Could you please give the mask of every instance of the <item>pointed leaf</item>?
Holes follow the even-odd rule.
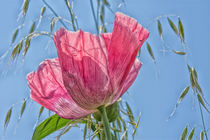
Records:
[[[200,133],[200,140],[204,140],[204,132],[202,130]]]
[[[77,123],[79,123],[79,121],[73,121],[66,119],[61,118],[56,114],[48,118],[38,125],[35,130],[32,137],[32,140],[40,140],[56,131],[63,127],[68,123],[72,124]],[[82,122],[81,120],[80,122]]]
[[[136,124],[135,129],[133,131],[132,136],[134,136],[138,127],[140,120],[141,114],[140,112],[138,119],[138,120]]]
[[[122,131],[122,126],[119,118],[117,118],[117,125],[119,130]]]
[[[104,6],[102,6],[100,12],[100,17],[101,23],[105,24],[104,23]]]
[[[190,133],[187,139],[188,140],[192,140],[192,139],[194,135],[195,128],[193,128]]]
[[[35,28],[36,22],[33,22],[33,23],[30,29],[29,34],[33,32],[34,32]]]
[[[13,44],[14,43],[19,31],[19,29],[16,29],[14,33],[13,34],[11,44]]]
[[[185,140],[188,132],[188,127],[186,126],[182,133],[180,140]]]
[[[169,117],[170,118],[174,115],[178,106],[184,98],[188,92],[189,90],[189,86],[187,86],[182,92],[180,95],[180,96],[173,111],[172,112]]]
[[[25,110],[26,104],[26,99],[24,99],[21,109],[19,119],[21,118]]]
[[[124,119],[121,118],[121,121],[123,125],[124,134],[122,135],[124,135],[123,138],[125,137],[126,140],[128,139],[128,136],[126,122],[125,123]]]
[[[188,92],[190,87],[188,85],[182,92],[177,102],[178,105],[180,102],[181,102]]]
[[[191,68],[190,75],[190,80],[192,88],[196,87],[195,86],[195,82],[194,77],[192,71],[192,70]]]
[[[209,114],[210,112],[207,108],[201,96],[199,95],[201,94],[197,94],[198,100]]]
[[[25,44],[23,52],[23,56],[25,56],[30,46],[31,38],[29,37],[27,37],[25,41]]]
[[[168,17],[168,21],[170,26],[176,34],[177,35],[179,35],[178,30],[176,26],[172,21],[172,19],[171,21]]]
[[[109,2],[107,0],[103,0],[103,2],[105,5],[110,6]]]
[[[183,25],[180,18],[179,19],[178,23],[179,31],[179,35],[181,40],[184,41],[185,40],[184,31]]]
[[[132,111],[128,103],[126,101],[127,113],[131,124],[135,127],[134,125],[135,123],[134,116]]]
[[[43,16],[46,10],[46,9],[45,5],[44,7],[42,7],[40,15]]]
[[[43,113],[44,107],[42,106],[41,105],[38,116],[38,121],[39,119],[40,118],[42,113]]]
[[[23,44],[23,40],[21,40],[19,44],[18,53],[19,56],[21,49],[22,51]]]
[[[155,60],[155,58],[153,52],[149,43],[147,41],[147,49],[149,53],[153,60]]]
[[[11,117],[12,111],[12,106],[8,111],[5,118],[4,125],[4,129],[6,129],[9,123]]]
[[[157,19],[158,25],[158,31],[161,38],[162,38],[162,25],[160,21],[158,20]]]
[[[10,57],[12,58],[10,59],[14,59],[18,54],[18,52],[20,44],[18,43],[13,49]]]
[[[197,75],[197,71],[193,68],[191,69],[193,77],[195,82],[197,82],[198,79]]]
[[[115,123],[117,121],[113,122],[112,121],[114,132],[114,140],[118,140],[118,134],[117,136],[118,132],[122,132],[121,131],[117,129]]]
[[[185,55],[187,53],[183,52],[174,50],[172,50],[173,52],[179,55]]]
[[[25,16],[28,10],[29,2],[29,0],[24,0],[23,9],[23,13]]]
[[[53,30],[55,26],[55,23],[56,21],[54,17],[51,19],[50,25],[50,29],[51,35],[53,32]]]
[[[191,74],[191,70],[192,71],[190,66],[187,64],[188,70]]]

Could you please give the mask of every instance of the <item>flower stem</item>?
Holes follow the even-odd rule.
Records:
[[[201,103],[199,101],[199,106],[202,120],[203,125],[204,133],[206,137],[206,140],[208,140],[208,137],[205,125],[203,113],[201,106]]]
[[[44,0],[42,0],[43,2],[51,11],[56,17],[60,17],[58,15],[50,5]],[[59,20],[62,25],[67,29],[68,29],[68,28],[62,20]]]
[[[110,127],[108,117],[107,119],[106,109],[104,105],[102,107],[101,105],[98,109],[101,114],[104,127],[104,129],[106,140],[111,140],[112,138],[110,131]]]
[[[92,13],[94,19],[97,32],[98,35],[99,33],[98,24],[95,13],[94,9],[93,2],[94,1],[90,0],[91,9]]]

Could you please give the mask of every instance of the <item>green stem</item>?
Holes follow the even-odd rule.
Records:
[[[60,17],[58,15],[50,5],[44,0],[42,0],[43,2],[51,11],[56,17]],[[63,21],[59,19],[60,23],[67,29],[68,29],[64,22]]]
[[[206,137],[206,140],[208,140],[208,137],[205,125],[203,113],[201,106],[201,103],[199,101],[199,106],[201,114],[202,121],[203,125],[204,133]]]
[[[101,114],[104,127],[104,129],[106,140],[111,140],[112,138],[111,134],[110,129],[109,121],[107,117],[106,110],[105,106],[103,105],[104,106],[100,106],[98,109]]]
[[[74,22],[75,21],[75,17],[73,11],[73,10],[69,1],[67,0],[65,0],[65,3],[69,11],[71,18],[72,26],[74,31],[76,31],[77,30]]]
[[[95,13],[94,9],[93,2],[94,1],[90,0],[91,9],[92,13],[94,19],[97,32],[98,35],[99,33],[98,24]]]
[[[104,136],[104,130],[101,130],[100,135],[100,140],[106,140]]]

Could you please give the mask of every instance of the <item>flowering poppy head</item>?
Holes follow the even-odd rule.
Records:
[[[47,60],[41,63],[37,71],[29,74],[27,77],[28,83],[31,90],[31,98],[45,107],[55,112],[60,116],[64,118],[75,119],[81,118],[91,113],[95,112],[98,107],[102,105],[108,106],[118,100],[127,90],[132,84],[136,78],[141,66],[140,62],[136,57],[140,48],[149,35],[149,32],[140,25],[136,20],[121,13],[116,13],[114,25],[112,33],[104,33],[100,35],[96,35],[80,30],[76,32],[72,32],[62,28],[55,33],[54,38],[55,45],[57,50],[58,58]]]

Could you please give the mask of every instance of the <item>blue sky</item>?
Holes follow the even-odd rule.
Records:
[[[128,101],[134,110],[136,117],[140,111],[142,115],[136,139],[149,140],[175,140],[179,138],[185,126],[189,124],[189,128],[195,127],[196,132],[194,136],[199,136],[202,126],[200,114],[197,101],[191,90],[183,101],[179,106],[175,114],[171,119],[167,120],[174,107],[181,92],[186,86],[190,84],[188,71],[186,65],[186,60],[184,56],[180,56],[170,52],[162,53],[162,44],[157,30],[157,26],[156,22],[151,23],[155,17],[162,15],[169,15],[174,14],[180,16],[184,27],[187,46],[188,61],[191,66],[195,67],[198,73],[199,82],[208,101],[210,102],[210,97],[209,93],[210,89],[209,82],[210,84],[210,67],[209,63],[210,57],[209,39],[210,23],[209,15],[210,11],[210,2],[207,0],[175,0],[171,1],[167,0],[127,0],[125,5],[118,9],[116,7],[120,2],[120,0],[116,0],[112,3],[114,12],[120,11],[137,19],[139,23],[145,26],[149,25],[150,36],[148,40],[153,50],[156,59],[157,65],[154,64],[147,51],[145,43],[142,48],[141,59],[143,65],[135,82],[129,90],[129,94],[124,94],[123,99]],[[30,139],[33,127],[36,121],[39,109],[39,104],[28,102],[27,107],[22,119],[19,124],[17,130],[16,135],[13,135],[14,130],[23,98],[29,96],[29,89],[26,82],[26,74],[36,69],[41,61],[47,58],[51,58],[56,57],[56,52],[54,44],[52,40],[48,42],[48,38],[44,37],[33,40],[23,65],[20,59],[16,65],[11,65],[8,70],[8,74],[0,76],[0,103],[1,109],[0,118],[0,136],[3,132],[3,128],[4,118],[8,109],[14,104],[14,111],[4,140],[17,140]],[[22,4],[22,0],[16,0],[16,2],[10,0],[5,1],[0,1],[0,18],[1,16],[0,29],[1,33],[0,38],[1,43],[0,56],[7,50],[12,37],[12,33],[18,25],[17,18]],[[76,0],[74,4],[75,12],[78,17],[79,27],[85,31],[96,33],[95,27],[91,13],[89,1]],[[163,37],[168,48],[180,51],[184,51],[179,39],[170,28],[166,18],[160,18],[163,28]],[[39,17],[40,10],[43,3],[40,1],[32,1],[29,10],[29,14],[26,18],[26,21],[22,35],[29,30],[30,26],[35,18]],[[62,0],[54,4],[51,0],[47,0],[62,17],[69,18],[68,12]],[[83,139],[79,128],[73,129],[65,136],[61,139]],[[106,15],[108,31],[112,30],[114,19],[114,15],[109,12]],[[48,17],[45,17],[39,30],[50,29]],[[204,115],[207,128],[210,128],[210,118],[208,113],[204,111]],[[1,74],[5,69],[8,59],[6,58],[0,65]],[[41,119],[44,119],[49,113],[45,112]],[[47,9],[46,15],[50,16],[51,12]],[[55,135],[51,135],[48,139],[55,139]],[[172,20],[177,24],[177,18],[173,17]],[[56,27],[57,30],[61,25],[58,24]]]

